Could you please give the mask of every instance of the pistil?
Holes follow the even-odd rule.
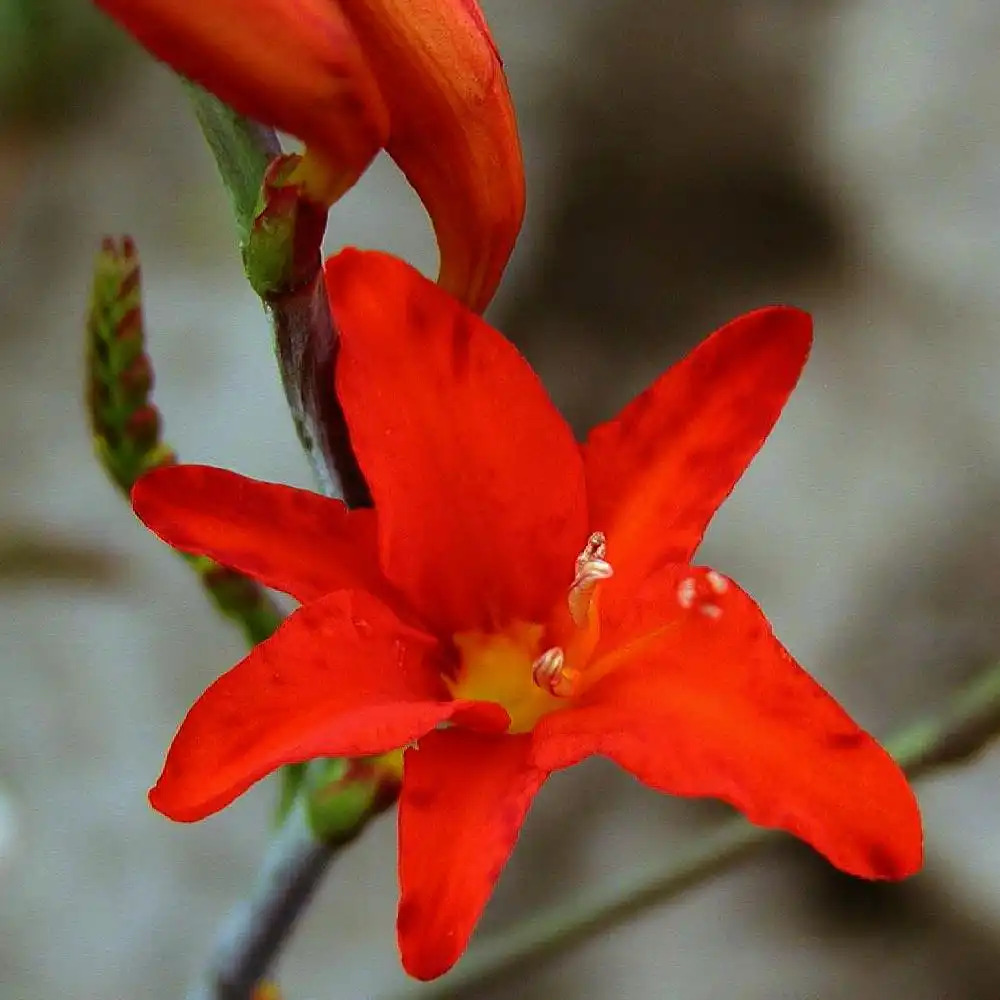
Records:
[[[594,532],[576,561],[576,573],[568,594],[568,604],[571,617],[575,625],[581,629],[587,626],[593,598],[597,585],[613,576],[613,567],[606,560],[606,538],[603,532]]]
[[[603,532],[593,532],[575,563],[575,576],[566,596],[570,620],[549,633],[560,644],[551,646],[535,659],[532,665],[532,679],[535,686],[558,698],[567,698],[576,693],[581,672],[596,645],[600,633],[594,600],[598,584],[613,577],[613,568],[606,558],[606,538]]]

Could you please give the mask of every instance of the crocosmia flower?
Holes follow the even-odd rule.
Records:
[[[301,178],[312,196],[330,204],[354,184],[379,150],[385,147],[424,202],[434,227],[441,255],[440,283],[472,308],[481,311],[493,295],[517,237],[524,211],[524,177],[516,122],[501,60],[476,0],[94,0],[151,52],[245,115],[301,138],[308,147]]]
[[[754,600],[726,575],[690,562],[708,523],[769,433],[800,374],[810,346],[810,319],[797,309],[773,307],[750,313],[721,328],[580,446],[527,363],[502,336],[402,262],[381,254],[346,251],[328,262],[325,277],[341,344],[335,386],[375,508],[349,511],[336,500],[206,467],[176,466],[147,474],[132,494],[137,513],[161,538],[183,551],[208,555],[298,599],[302,604],[272,637],[208,688],[183,720],[150,801],[173,820],[195,821],[217,811],[274,768],[315,757],[372,755],[405,746],[399,813],[399,941],[405,968],[425,980],[445,972],[461,954],[516,839],[529,804],[551,772],[603,754],[658,792],[723,799],[756,823],[789,831],[849,874],[895,880],[918,870],[922,855],[921,824],[915,798],[897,765],[795,661],[779,643]]]

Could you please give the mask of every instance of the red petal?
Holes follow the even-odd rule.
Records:
[[[399,806],[399,866],[401,897],[398,920],[398,935],[403,964],[409,974],[425,981],[446,973],[461,955],[513,847],[529,805],[548,774],[529,763],[530,738],[528,734],[495,736],[458,729],[431,732],[405,753],[403,782]]]
[[[388,113],[355,34],[336,3],[329,0],[211,0],[192,2],[181,0],[96,0],[97,4],[134,35],[142,45],[181,74],[191,78],[243,114],[299,137],[323,155],[343,178],[339,186],[343,191],[360,175],[389,136]]]
[[[375,511],[349,510],[339,501],[291,487],[261,482],[221,469],[190,465],[157,468],[140,479],[132,490],[132,504],[139,518],[166,543],[184,552],[209,556],[305,603],[338,589],[359,589],[377,593],[389,590],[378,566]]]
[[[812,341],[810,316],[794,308],[772,307],[746,314],[718,330],[626,407],[615,419],[592,430],[584,449],[592,527],[608,535],[608,556],[616,576],[602,587],[602,606],[607,613],[614,602],[628,599],[651,572],[668,563],[688,563],[714,513],[734,487],[772,429],[801,373]]]
[[[257,646],[247,657],[209,687],[190,710],[170,747],[161,777],[150,793],[150,804],[173,820],[196,821],[224,807],[259,779],[282,765],[324,756],[361,756],[378,754],[404,745],[448,719],[461,719],[465,725],[503,731],[510,722],[505,711],[492,703],[450,701],[431,660],[432,640],[401,623],[392,612],[369,594],[340,591],[295,611],[272,637]]]
[[[342,339],[335,380],[352,441],[379,513],[379,532],[383,571],[442,634],[473,629],[496,631],[513,619],[540,622],[572,579],[575,559],[587,538],[582,462],[571,433],[524,358],[502,336],[409,266],[387,255],[350,250],[327,261],[326,278],[334,317]]]
[[[570,709],[544,717],[536,728],[535,762],[547,769],[573,764],[592,753],[603,753],[657,790],[677,795],[717,797],[731,803],[757,825],[781,828],[805,840],[843,871],[869,878],[899,879],[917,871],[923,862],[921,824],[917,803],[900,768],[786,652],[751,598],[730,581],[722,595],[709,586],[723,578],[692,566],[667,570],[650,582],[635,612],[633,641],[592,668],[609,670]]]

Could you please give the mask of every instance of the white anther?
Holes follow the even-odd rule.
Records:
[[[685,577],[677,585],[677,599],[680,607],[686,611],[695,610],[703,616],[714,620],[723,616],[723,608],[714,598],[723,596],[730,588],[730,582],[719,573],[709,570],[702,575]]]
[[[568,603],[571,616],[577,627],[584,627],[587,623],[593,592],[598,583],[611,578],[614,573],[613,567],[606,560],[606,538],[603,532],[595,532],[590,536],[584,549],[576,560],[575,576],[568,593]]]
[[[532,666],[532,678],[535,685],[556,696],[566,657],[561,647],[552,647],[540,655],[534,662]]]
[[[576,563],[576,575],[580,575],[587,563],[594,561],[604,561],[606,557],[606,535],[599,531],[591,534],[583,550],[577,558]]]

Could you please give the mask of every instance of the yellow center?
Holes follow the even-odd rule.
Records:
[[[466,632],[454,636],[454,643],[460,655],[460,664],[456,679],[447,681],[455,698],[493,701],[505,708],[511,719],[509,733],[529,732],[544,714],[564,706],[565,702],[533,682],[533,664],[542,651],[541,645],[545,629],[541,625],[517,622],[501,633]]]
[[[499,633],[468,632],[455,635],[453,641],[460,659],[454,678],[445,678],[454,698],[491,701],[501,705],[511,718],[509,733],[529,732],[543,715],[567,706],[567,699],[578,693],[582,671],[591,657],[599,634],[599,619],[595,598],[598,584],[612,575],[611,566],[605,560],[605,538],[597,531],[590,539],[577,561],[576,575],[569,589],[565,608],[555,612],[550,628],[536,623],[516,622]]]

